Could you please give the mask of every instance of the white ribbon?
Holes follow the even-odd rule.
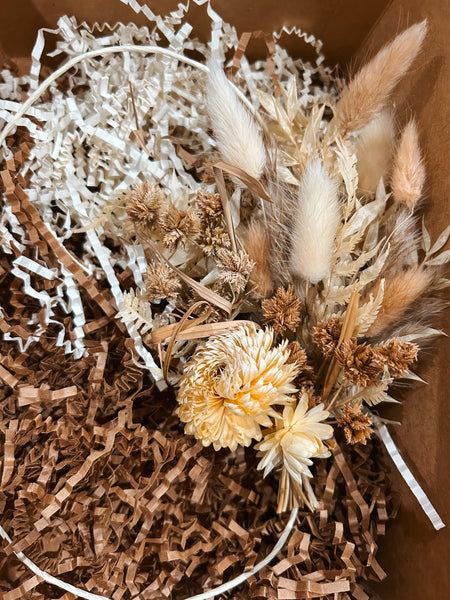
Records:
[[[411,471],[402,458],[399,451],[386,426],[382,422],[380,418],[374,415],[373,418],[378,434],[386,449],[403,478],[414,495],[417,499],[426,515],[429,519],[436,530],[442,529],[445,525],[422,488],[417,481]]]

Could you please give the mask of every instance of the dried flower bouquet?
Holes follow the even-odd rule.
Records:
[[[440,269],[450,258],[448,251],[442,251],[450,234],[449,226],[433,244],[424,224],[419,225],[416,209],[423,197],[425,172],[415,120],[397,132],[389,102],[391,92],[413,63],[426,36],[426,22],[415,24],[392,40],[346,84],[320,64],[296,63],[277,45],[266,63],[250,66],[237,47],[235,32],[225,26],[210,48],[188,38],[180,46],[204,54],[208,66],[173,52],[180,44],[174,30],[170,50],[158,49],[158,36],[128,25],[111,32],[109,47],[86,30],[77,38],[75,24],[62,20],[66,52],[76,64],[80,50],[102,58],[68,77],[69,98],[55,85],[49,89],[58,114],[50,118],[46,103],[32,110],[22,122],[37,142],[28,161],[30,199],[35,203],[33,216],[61,264],[61,289],[50,295],[32,288],[29,277],[19,274],[27,293],[43,305],[28,318],[35,332],[25,341],[16,328],[5,325],[6,340],[17,340],[24,352],[52,326],[59,329],[56,343],[77,359],[89,355],[84,304],[73,278],[134,343],[134,363],[148,370],[163,394],[169,385],[177,396],[174,408],[187,436],[193,436],[204,446],[236,453],[251,445],[256,453],[255,467],[278,484],[277,513],[291,509],[291,528],[299,508],[305,508],[305,519],[322,542],[327,514],[336,530],[327,546],[344,546],[339,570],[327,569],[322,555],[310,565],[323,575],[324,583],[298,582],[294,598],[334,595],[365,598],[355,581],[370,565],[381,579],[374,557],[374,535],[384,529],[385,516],[370,526],[368,505],[357,485],[372,491],[371,505],[383,516],[387,503],[361,466],[370,459],[366,446],[376,430],[387,446],[392,442],[375,406],[394,400],[392,388],[400,380],[419,379],[411,370],[422,347],[440,332],[432,328],[433,316],[443,308],[442,291],[448,284]],[[7,255],[25,252],[27,241],[17,197],[5,174],[6,198],[13,198],[0,219],[2,248]],[[362,543],[349,510],[347,527],[368,564],[348,554],[340,502],[335,500],[337,469],[342,473],[348,492],[361,511]],[[25,86],[31,86],[30,102],[42,91],[34,81],[4,75],[1,110],[12,111]],[[113,56],[119,48],[138,51],[155,53],[151,60],[135,56],[133,65],[147,85],[128,81],[129,68]],[[51,280],[53,265],[44,266],[33,256],[21,257],[19,266]],[[56,317],[59,309],[74,314],[70,330]],[[223,57],[228,49],[236,50],[233,65],[223,72]],[[73,238],[79,255],[76,260],[64,248],[63,241]],[[166,60],[179,65],[177,75],[165,78]],[[88,277],[108,285],[111,296],[102,295]],[[36,119],[49,120],[49,133],[42,135]],[[273,582],[284,570],[271,574],[273,589],[294,583]],[[311,524],[309,510],[321,518],[319,529]],[[50,200],[43,191],[47,179],[53,187]],[[437,529],[443,525],[438,516],[428,512]],[[252,596],[260,597],[262,588],[253,588]],[[90,78],[95,92],[84,90]],[[349,460],[354,448],[359,459]],[[83,101],[75,104],[78,89]]]
[[[160,185],[150,182],[141,183],[109,210],[118,217],[125,211],[124,232],[141,243],[148,259],[144,293],[128,292],[120,317],[141,327],[150,346],[157,345],[167,380],[177,388],[178,413],[187,433],[216,449],[255,445],[264,474],[280,469],[279,511],[306,503],[311,509],[319,506],[309,482],[314,459],[330,456],[335,430],[343,429],[347,444],[364,443],[373,433],[373,406],[392,399],[390,387],[398,379],[414,376],[410,370],[423,343],[437,332],[430,328],[433,315],[441,306],[436,292],[448,283],[437,270],[449,257],[437,254],[448,238],[448,228],[431,249],[427,230],[419,231],[414,210],[422,197],[425,177],[417,127],[413,119],[397,136],[388,104],[390,92],[417,56],[426,33],[426,22],[411,26],[378,53],[343,89],[338,98],[331,93],[301,107],[295,78],[273,96],[254,88],[263,112],[251,114],[237,95],[221,68],[211,60],[205,94],[208,113],[219,156],[191,157],[198,177],[205,183],[181,210]]]

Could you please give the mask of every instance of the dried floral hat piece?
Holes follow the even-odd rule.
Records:
[[[186,365],[179,386],[177,400],[179,404],[177,411],[179,417],[185,424],[185,431],[201,440],[205,446],[212,444],[216,450],[227,447],[235,451],[238,445],[248,446],[254,439],[261,440],[261,426],[270,427],[273,419],[279,415],[273,406],[291,404],[296,401],[293,395],[296,389],[293,383],[298,370],[295,364],[288,363],[290,354],[285,340],[277,346],[273,347],[274,335],[272,329],[258,330],[255,326],[247,325],[223,335],[211,338],[203,345],[199,347]]]

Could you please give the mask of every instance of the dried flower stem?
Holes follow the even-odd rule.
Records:
[[[167,347],[164,359],[163,373],[164,379],[168,379],[168,373],[170,365],[170,361],[174,346],[177,340],[177,337],[184,327],[189,317],[196,309],[205,304],[208,305],[207,301],[198,301],[191,306],[185,313],[177,324],[172,336]]]
[[[217,188],[219,192],[222,203],[223,213],[225,221],[230,238],[233,252],[237,253],[237,248],[236,239],[233,221],[231,211],[231,207],[226,188],[223,173],[221,169],[216,166],[215,165],[213,169],[216,182]]]
[[[347,308],[343,322],[341,333],[337,347],[339,348],[342,343],[348,340],[352,337],[356,323],[360,294],[355,290],[353,290]],[[322,396],[322,401],[326,401],[333,387],[339,372],[340,368],[334,356],[330,363],[324,385]]]

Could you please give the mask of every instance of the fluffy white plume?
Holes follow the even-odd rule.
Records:
[[[255,121],[241,102],[220,66],[214,61],[210,61],[208,65],[210,70],[207,85],[207,107],[218,148],[224,160],[234,166],[242,169],[254,178],[259,179],[264,169],[266,158],[266,153],[262,137]]]
[[[308,280],[312,283],[316,283],[324,278],[330,273],[331,263],[334,248],[336,232],[340,221],[340,208],[337,183],[329,176],[320,160],[316,159],[308,164],[300,182],[298,207],[294,225],[290,266],[293,274],[298,275]]]
[[[364,127],[359,132],[356,145],[357,165],[359,180],[359,189],[364,192],[375,191],[382,176],[385,182],[392,155],[394,142],[394,126],[392,116],[389,111],[384,111],[373,119]]]

